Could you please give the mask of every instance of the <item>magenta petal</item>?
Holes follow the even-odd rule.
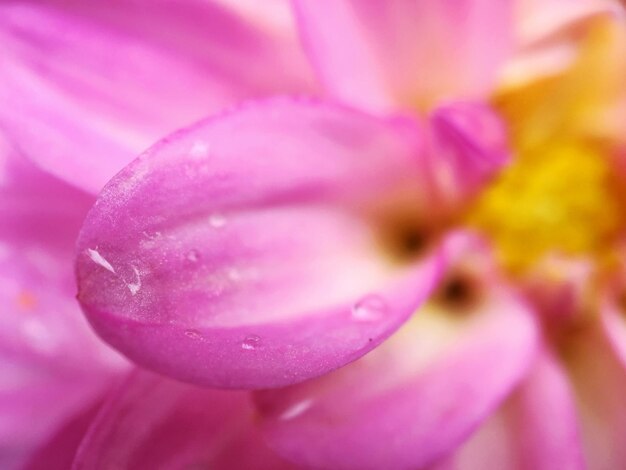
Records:
[[[74,464],[74,470],[123,469],[145,469],[176,470],[186,468],[284,470],[294,468],[272,453],[264,444],[255,428],[253,410],[249,402],[247,393],[210,390],[181,383],[148,372],[136,371],[123,386],[105,404],[80,446]]]
[[[507,143],[507,132],[504,124],[493,109],[483,103],[455,102],[438,108],[429,116],[430,129],[429,150],[424,160],[425,168],[426,184],[430,186],[431,198],[443,208],[457,209],[466,203],[508,163],[510,154]]]
[[[493,283],[471,309],[458,311],[441,305],[435,300],[425,306],[382,346],[358,361],[321,378],[283,389],[257,392],[256,397],[263,421],[264,432],[269,443],[277,452],[295,462],[313,467],[340,469],[422,468],[456,448],[499,404],[524,375],[532,361],[537,338],[537,329],[531,312],[507,287]]]
[[[96,400],[73,415],[42,445],[31,455],[23,470],[66,470],[71,468],[78,448],[91,424],[94,418],[96,417],[102,403],[102,400]]]
[[[623,443],[626,432],[626,403],[623,398],[626,394],[626,367],[611,343],[611,339],[606,336],[606,332],[598,322],[589,325],[568,338],[565,360],[569,370],[569,376],[575,390],[578,402],[579,416],[585,449],[585,459],[589,468],[596,469],[626,468],[626,448]]]
[[[394,263],[377,238],[378,222],[371,214],[371,207],[404,185],[418,180],[416,129],[322,103],[279,99],[246,106],[237,112],[193,126],[162,141],[120,173],[107,186],[87,218],[78,243],[79,300],[90,321],[102,337],[138,363],[179,379],[221,387],[262,388],[289,384],[326,373],[365,354],[400,326],[426,297],[440,268],[437,256],[402,266]]]
[[[626,370],[626,315],[623,307],[619,305],[620,303],[618,299],[610,298],[605,303],[602,313],[602,322],[603,328],[617,355],[620,359]]]
[[[43,172],[4,145],[0,152],[0,469],[15,468],[65,420],[106,388],[122,366],[121,358],[97,338],[84,319],[76,302],[73,269],[74,243],[83,218],[93,201],[92,197]]]
[[[165,0],[141,0],[111,4],[108,0],[51,0],[43,2],[1,2],[0,7],[0,125],[28,157],[53,174],[91,192],[97,192],[120,169],[161,136],[242,99],[282,92],[303,92],[311,89],[308,70],[295,38],[276,33],[211,2],[198,0],[176,3]]]
[[[305,45],[321,79],[333,95],[349,102],[377,109],[401,106],[405,108],[429,106],[441,99],[482,97],[491,90],[499,67],[508,55],[512,44],[512,7],[514,2],[510,0],[408,0],[344,1],[322,2],[314,0],[296,0],[295,5]]]
[[[583,455],[583,449],[574,394],[566,372],[551,351],[542,351],[530,374],[520,385],[507,401],[463,446],[455,455],[453,469],[478,470],[489,468],[506,468],[548,470],[559,468],[574,470],[586,468]]]

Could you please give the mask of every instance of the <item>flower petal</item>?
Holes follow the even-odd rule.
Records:
[[[626,368],[626,312],[624,312],[624,306],[620,307],[615,299],[611,299],[612,301],[605,304],[602,314],[602,322],[605,333],[609,339],[616,353]]]
[[[577,411],[573,393],[566,372],[553,354],[545,349],[541,354],[529,375],[503,405],[463,446],[451,460],[454,464],[450,468],[458,470],[476,470],[488,468],[527,469],[548,470],[559,468],[575,470],[585,468],[581,438],[579,434]]]
[[[363,358],[322,378],[283,389],[256,392],[265,435],[270,445],[286,458],[307,466],[334,469],[422,468],[455,449],[482,420],[486,418],[523,376],[532,360],[536,341],[536,327],[532,313],[506,286],[495,283],[483,285],[485,291],[469,297],[469,304],[458,305],[454,298],[469,292],[464,287],[443,281],[444,298],[439,294],[384,344]],[[480,261],[480,250],[470,244],[471,251],[464,251],[465,264],[473,269]]]
[[[253,412],[246,392],[229,392],[202,388],[177,382],[151,373],[137,370],[128,380],[107,402],[90,428],[79,449],[74,464],[73,470],[121,468],[125,469],[138,468],[178,469],[185,468],[209,468],[224,469],[247,468],[274,470],[294,468],[272,453],[262,442],[254,425]]]
[[[123,365],[121,358],[99,340],[87,325],[74,299],[75,287],[72,265],[75,239],[82,220],[92,202],[92,198],[34,167],[29,161],[19,156],[6,144],[0,147],[0,266],[0,425],[0,468],[20,468],[33,449],[50,436],[61,423],[108,387]]]
[[[585,447],[585,459],[589,468],[626,468],[626,451],[623,438],[626,433],[626,405],[624,398],[626,391],[626,368],[619,358],[602,328],[599,322],[586,325],[568,335],[563,353],[576,394],[582,433]]]
[[[162,141],[119,174],[107,186],[87,218],[78,243],[79,300],[90,321],[102,337],[138,363],[179,379],[221,387],[264,388],[294,383],[335,369],[371,350],[402,324],[429,293],[439,269],[439,258],[429,256],[404,265],[396,263],[379,238],[382,229],[372,207],[399,189],[416,183],[418,174],[416,129],[398,121],[384,121],[340,107],[316,102],[277,99],[246,106],[236,112],[193,126]]]
[[[96,416],[102,404],[102,400],[96,400],[73,415],[54,433],[52,437],[41,446],[29,457],[28,461],[22,470],[66,470],[72,468],[72,464],[77,450],[87,430]]]
[[[75,282],[72,267],[75,241],[82,221],[93,201],[92,197],[41,171],[27,160],[8,148],[2,162],[0,188],[0,218],[3,222],[0,226],[0,303],[4,308],[0,319],[0,354],[40,365],[45,364],[61,370],[97,374],[95,363],[106,369],[119,361],[115,354],[101,343],[88,327],[75,301]]]
[[[314,0],[297,0],[295,4],[305,45],[322,81],[333,95],[350,102],[377,109],[401,106],[405,108],[428,105],[445,98],[475,98],[484,96],[493,86],[498,68],[508,55],[512,42],[512,0],[462,0],[433,2],[425,0],[398,0],[318,2]]]
[[[507,134],[504,124],[490,107],[482,103],[462,102],[455,102],[436,108],[429,117],[429,149],[424,160],[425,167],[424,174],[426,178],[424,184],[430,186],[429,204],[437,204],[440,210],[458,210],[464,207],[509,161],[509,151],[507,145]]]
[[[84,189],[95,192],[137,154],[163,135],[244,98],[266,95],[278,91],[291,92],[311,89],[305,62],[293,37],[286,38],[256,26],[250,18],[243,18],[208,1],[192,1],[174,5],[166,0],[111,3],[105,0],[87,2],[54,0],[45,2],[3,2],[0,6],[0,41],[4,45],[0,61],[0,125],[29,157],[50,172]]]

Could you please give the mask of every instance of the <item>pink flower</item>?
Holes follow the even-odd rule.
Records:
[[[220,388],[254,389],[254,410],[244,392],[217,391],[184,384],[146,372],[136,372],[103,406],[81,443],[74,463],[76,468],[207,465],[223,467],[291,468],[291,464],[324,468],[505,468],[602,468],[623,466],[626,458],[619,443],[626,430],[626,410],[623,405],[626,325],[620,311],[623,222],[620,164],[623,87],[625,29],[622,9],[615,2],[586,2],[563,19],[561,2],[467,0],[452,2],[317,2],[302,0],[294,3],[300,34],[322,89],[320,98],[281,97],[247,102],[170,135],[142,154],[108,182],[86,218],[78,240],[76,269],[81,307],[100,336],[139,365],[186,382]],[[143,71],[169,69],[183,74],[173,80],[137,82],[114,96],[130,111],[111,115],[91,93],[61,95],[46,86],[71,79],[41,56],[48,101],[31,100],[20,79],[0,98],[17,102],[25,114],[16,117],[0,111],[0,122],[17,147],[43,168],[84,189],[97,189],[136,151],[126,134],[141,131],[142,142],[194,118],[204,105],[211,111],[241,98],[292,90],[315,91],[293,54],[283,63],[299,72],[278,74],[257,50],[246,58],[263,62],[248,86],[223,91],[224,81],[196,108],[195,87],[213,79],[223,50],[232,68],[243,63],[228,47],[207,58],[194,53],[159,56],[150,69],[152,54],[197,44],[196,27],[216,15],[208,4],[180,17],[180,34],[164,35],[160,2],[153,22],[105,21],[107,9],[71,10],[97,25],[93,49],[100,52],[101,31],[121,46],[135,44],[108,31],[139,31],[155,42],[139,41]],[[86,411],[34,456],[33,466],[64,445],[73,448],[91,413]],[[9,31],[19,58],[27,42],[11,19],[40,14],[39,8],[8,7]],[[171,121],[148,111],[187,98],[191,108],[173,106]],[[75,145],[93,147],[92,156],[114,155],[115,160],[80,161]],[[64,105],[77,97],[81,106],[91,102],[94,121]],[[142,93],[145,84],[174,92],[161,101]],[[537,23],[516,23],[514,8],[531,12]],[[79,82],[91,89],[101,78],[80,72]],[[23,61],[8,61],[22,73],[33,72]],[[257,44],[244,34],[229,45]],[[217,29],[219,38],[230,38],[232,29]],[[23,119],[37,112],[37,126]],[[57,37],[44,27],[44,42]],[[42,152],[42,135],[52,148]]]

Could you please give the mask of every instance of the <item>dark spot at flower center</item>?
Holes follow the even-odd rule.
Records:
[[[480,290],[477,282],[470,274],[462,272],[457,272],[448,276],[443,282],[436,293],[434,299],[436,301],[445,308],[450,311],[457,312],[469,310],[476,306],[480,298]]]
[[[388,252],[395,261],[401,263],[407,263],[413,261],[423,255],[433,243],[434,238],[434,234],[432,230],[424,225],[414,220],[408,219],[398,219],[386,221],[381,237],[381,241],[384,249]]]

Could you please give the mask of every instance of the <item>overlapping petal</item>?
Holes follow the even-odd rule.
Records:
[[[567,337],[563,349],[563,354],[576,395],[584,445],[585,459],[589,468],[620,468],[626,466],[626,450],[623,445],[623,437],[626,432],[626,404],[623,399],[626,389],[626,369],[616,353],[600,324],[587,324]]]
[[[280,91],[291,92],[312,89],[307,67],[294,38],[255,24],[252,18],[242,18],[222,6],[198,0],[174,4],[165,0],[151,1],[51,1],[3,2],[0,6],[0,40],[4,47],[0,61],[0,124],[27,155],[48,171],[84,189],[95,192],[137,154],[163,135],[244,98],[260,96]]]
[[[443,99],[480,98],[492,89],[499,67],[508,56],[512,46],[513,2],[508,0],[448,0],[437,2],[422,0],[382,0],[319,2],[312,0],[299,0],[295,3],[305,46],[322,81],[333,95],[349,102],[377,109],[386,109],[396,107],[409,108],[428,106]]]
[[[443,290],[384,344],[356,362],[318,379],[282,389],[255,392],[265,434],[272,447],[287,458],[310,467],[339,469],[422,468],[456,448],[499,404],[524,375],[534,358],[537,330],[532,313],[519,297],[503,285],[486,283],[484,290],[477,285],[458,284],[455,276],[443,282]],[[462,266],[472,269],[479,265],[480,248],[469,243],[461,252],[465,261],[451,267],[451,273]]]
[[[289,384],[328,372],[365,354],[398,328],[423,300],[435,282],[440,264],[437,256],[422,256],[407,264],[396,261],[380,219],[388,215],[378,213],[384,200],[402,197],[419,180],[420,130],[410,121],[385,121],[332,104],[278,99],[243,106],[239,111],[200,123],[165,139],[120,173],[105,189],[87,218],[79,240],[77,267],[80,302],[90,321],[102,337],[137,362],[180,379],[223,387],[262,388]]]
[[[122,359],[100,342],[89,328],[74,299],[75,288],[72,267],[74,241],[82,220],[92,201],[91,197],[42,172],[16,153],[8,144],[0,149],[0,268],[0,412],[0,467],[9,469],[21,466],[33,448],[49,437],[67,417],[83,407],[110,385],[111,380],[123,365]]]
[[[428,148],[424,160],[424,185],[430,188],[427,198],[427,205],[436,207],[441,212],[457,212],[463,209],[499,172],[509,161],[510,155],[507,142],[507,131],[504,124],[495,111],[485,104],[473,102],[455,102],[437,107],[429,116],[429,137]]]
[[[467,470],[493,468],[550,470],[556,468],[572,469],[586,469],[584,459],[575,400],[567,374],[557,357],[548,350],[543,350],[540,355],[531,372],[497,412],[486,421],[481,427],[460,449],[448,462],[450,470]]]
[[[273,454],[264,444],[255,426],[252,407],[245,392],[217,391],[180,383],[148,372],[136,371],[120,389],[107,402],[91,426],[78,451],[73,470],[91,470],[115,468],[157,468],[161,469],[202,468],[230,469],[247,468],[274,470],[286,470],[294,467]]]

